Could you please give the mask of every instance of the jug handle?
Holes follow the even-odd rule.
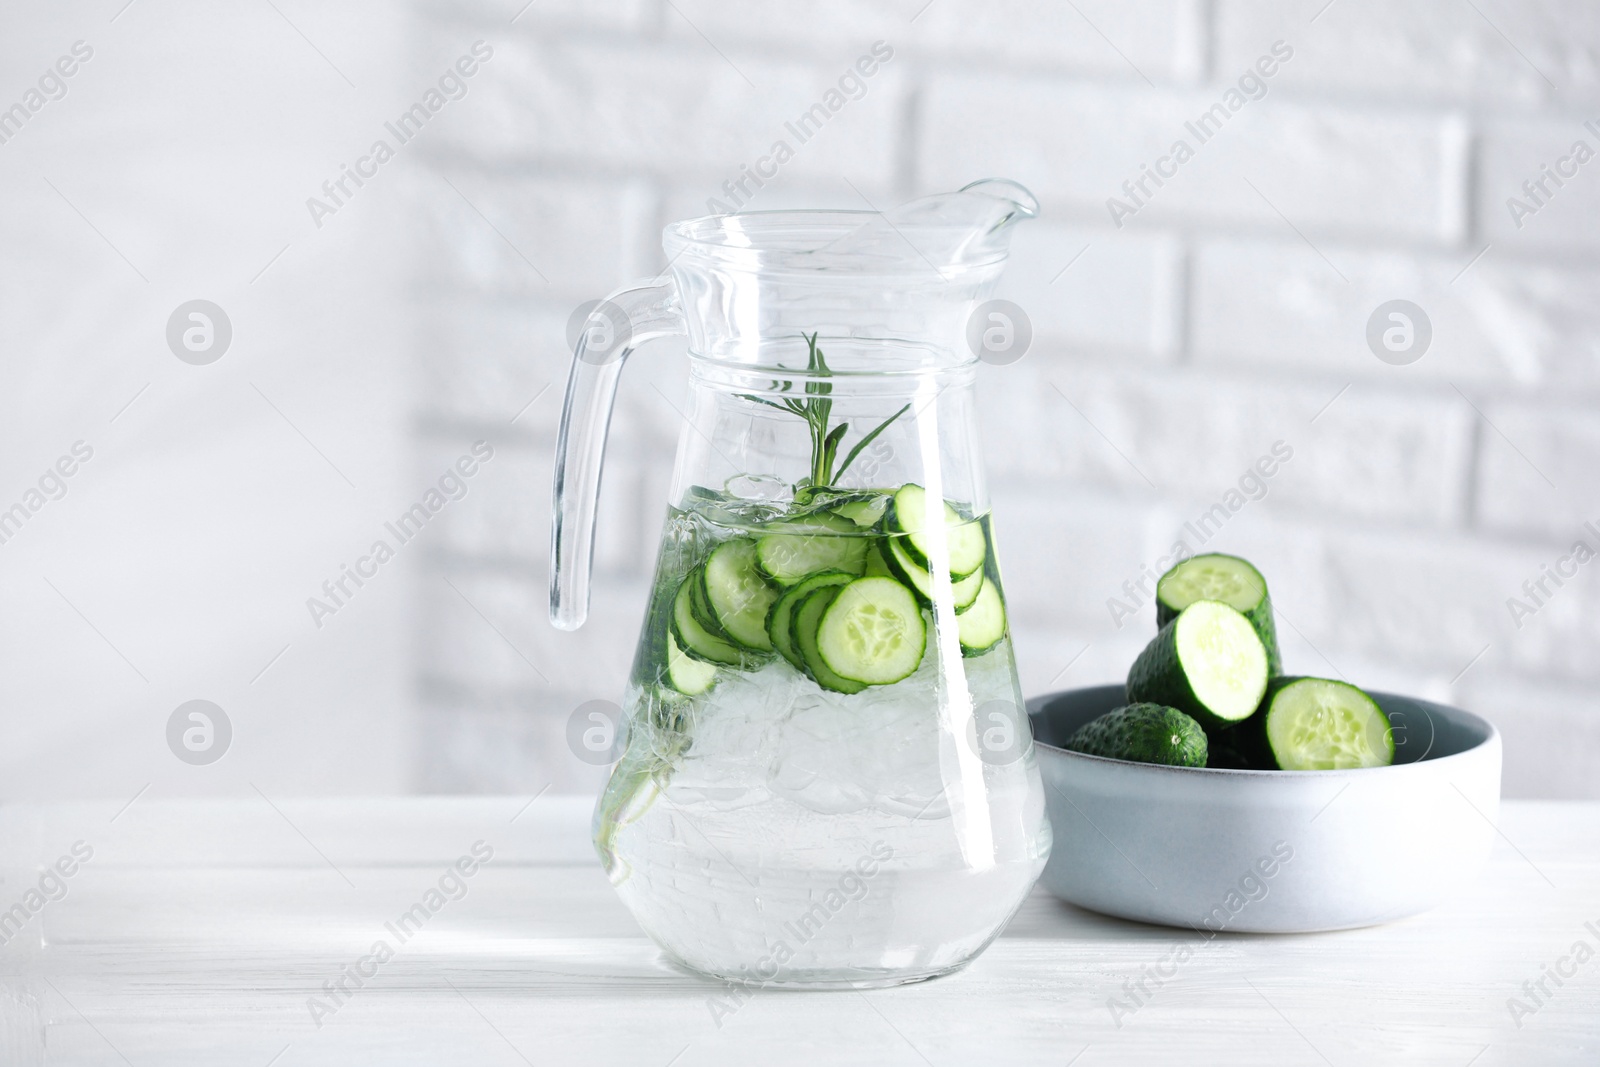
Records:
[[[592,310],[576,343],[566,391],[555,460],[550,585],[550,619],[561,630],[577,630],[588,617],[597,506],[606,441],[622,365],[638,345],[655,338],[687,334],[676,287],[670,279],[664,282],[641,282],[615,291]]]

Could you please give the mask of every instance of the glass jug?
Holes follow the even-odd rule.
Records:
[[[975,425],[970,325],[1003,270],[1012,224],[1036,214],[1034,197],[1016,183],[988,180],[888,212],[779,211],[705,217],[672,224],[663,234],[671,280],[621,289],[594,308],[574,350],[556,462],[551,615],[556,627],[576,629],[586,616],[595,513],[608,420],[622,363],[638,343],[667,334],[687,335],[691,389],[650,598],[624,703],[626,746],[595,809],[593,839],[613,885],[646,932],[681,965],[739,983],[844,988],[917,981],[959,969],[998,935],[1046,863],[1052,838],[1013,658]]]

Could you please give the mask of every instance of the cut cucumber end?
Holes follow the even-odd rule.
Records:
[[[1193,557],[1176,564],[1161,577],[1157,585],[1157,599],[1173,618],[1186,607],[1201,600],[1210,600],[1224,603],[1242,613],[1247,613],[1261,605],[1267,598],[1267,586],[1264,578],[1254,566],[1244,559],[1229,555],[1213,553]]]
[[[1174,622],[1174,645],[1176,656],[1196,700],[1215,717],[1226,722],[1241,722],[1256,711],[1266,690],[1269,674],[1265,648],[1251,623],[1237,610],[1218,601],[1202,600],[1187,607]]]
[[[1256,629],[1268,656],[1270,675],[1281,674],[1281,656],[1279,651],[1272,605],[1265,578],[1255,566],[1240,557],[1218,553],[1209,553],[1184,560],[1170,568],[1157,583],[1157,627],[1164,626],[1191,604],[1204,600],[1212,600],[1224,603],[1245,615]]]
[[[1234,609],[1217,601],[1198,601],[1161,629],[1135,660],[1128,674],[1126,689],[1128,703],[1148,702],[1174,707],[1195,718],[1208,731],[1225,730],[1250,717],[1259,706],[1268,684],[1269,664],[1265,647],[1250,621]]]
[[[1264,727],[1267,745],[1279,770],[1335,770],[1392,765],[1395,746],[1389,719],[1375,701],[1360,689],[1345,682],[1314,678],[1300,678],[1275,691],[1266,710]]]

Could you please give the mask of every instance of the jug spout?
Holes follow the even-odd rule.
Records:
[[[1014,223],[1038,216],[1039,202],[1027,188],[1012,180],[991,178],[976,181],[955,192],[941,193],[916,199],[872,217],[825,247],[830,252],[871,256],[912,251],[943,274],[1006,255]]]

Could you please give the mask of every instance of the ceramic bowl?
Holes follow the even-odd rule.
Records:
[[[1334,771],[1289,772],[1170,767],[1114,760],[1067,751],[1059,746],[1082,724],[1126,702],[1122,686],[1102,686],[1037,697],[1027,703],[1055,838],[1052,854],[1040,881],[1050,892],[1076,905],[1117,917],[1205,931],[1304,932],[1354,928],[1398,919],[1428,910],[1475,875],[1487,857],[1495,834],[1501,769],[1501,738],[1490,723],[1465,711],[1391,694],[1371,693],[1394,724],[1397,763],[1389,767]]]

